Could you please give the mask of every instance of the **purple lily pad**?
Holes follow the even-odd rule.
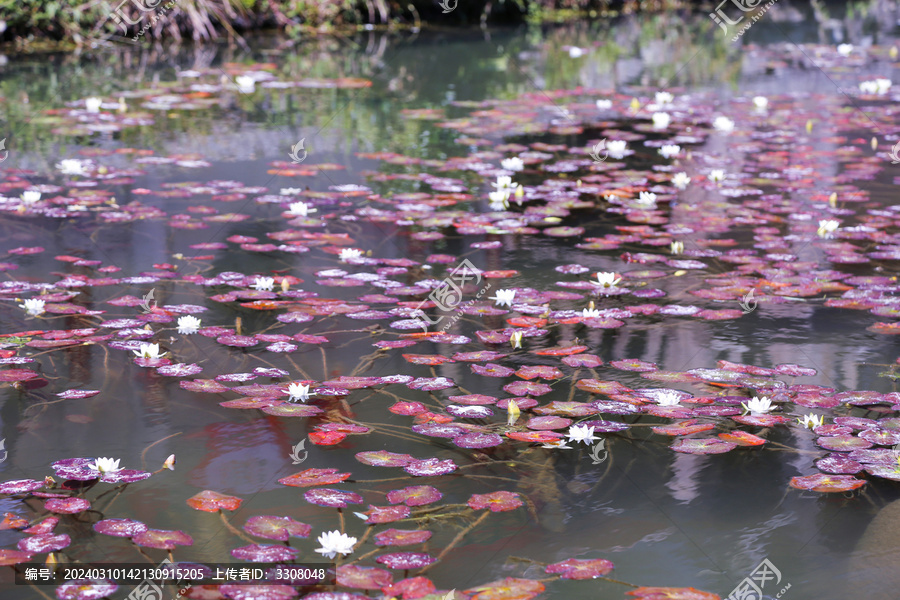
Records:
[[[816,439],[816,444],[824,449],[839,452],[847,452],[860,449],[867,449],[873,446],[872,442],[849,435],[840,435],[836,436],[821,437]]]
[[[174,364],[164,365],[156,369],[158,373],[165,376],[175,376],[180,377],[194,375],[202,372],[203,368],[196,364],[191,364],[178,363]]]
[[[72,498],[52,498],[45,501],[44,507],[47,511],[58,514],[75,514],[81,512],[90,508],[90,502],[86,499],[70,497]]]
[[[824,458],[817,460],[815,464],[817,468],[824,472],[834,474],[854,474],[859,472],[863,469],[863,465],[859,462],[850,458],[846,455],[835,454],[831,454]]]
[[[453,438],[452,441],[456,446],[464,448],[482,448],[500,446],[503,442],[503,438],[497,434],[491,433],[476,433],[469,433]]]
[[[453,438],[468,432],[465,428],[459,425],[449,424],[426,423],[414,425],[410,428],[413,432],[432,437]]]
[[[305,523],[296,521],[289,517],[273,516],[255,516],[248,519],[243,528],[246,532],[256,536],[274,540],[286,542],[290,537],[307,538],[310,534],[311,526]]]
[[[682,438],[677,440],[672,444],[671,449],[677,452],[693,454],[720,454],[731,450],[738,446],[734,443],[716,439],[686,439]]]
[[[59,398],[70,399],[78,399],[89,398],[97,395],[101,392],[98,390],[82,390],[72,389],[56,394]]]
[[[346,507],[349,504],[362,504],[363,498],[358,494],[339,490],[323,488],[306,491],[304,497],[307,502],[321,506],[340,508]]]
[[[58,551],[70,545],[71,541],[70,537],[65,534],[55,535],[47,533],[35,535],[18,541],[17,546],[21,551],[32,553],[42,553]]]
[[[448,405],[446,408],[447,413],[455,417],[475,419],[480,418],[486,418],[493,415],[493,411],[489,408],[485,406]]]
[[[374,590],[383,588],[391,585],[393,579],[389,571],[373,567],[363,567],[355,565],[341,565],[337,570],[337,585],[358,589],[369,589]]]
[[[387,467],[404,467],[416,460],[411,455],[394,453],[384,450],[366,451],[355,454],[355,458],[361,463],[372,466]]]
[[[284,545],[264,544],[252,544],[231,550],[230,554],[237,559],[255,562],[285,562],[293,560],[299,555],[299,551],[293,548]]]
[[[502,389],[508,393],[518,396],[540,396],[548,393],[553,390],[549,385],[542,383],[530,381],[517,381],[504,385]]]
[[[75,579],[60,585],[56,588],[56,595],[59,600],[97,600],[108,597],[115,593],[119,587],[116,583],[103,579],[89,580],[91,579]]]
[[[404,471],[414,476],[438,476],[447,474],[456,470],[459,467],[450,459],[440,460],[436,458],[430,458],[422,460],[414,460],[404,467]]]
[[[432,486],[411,486],[397,490],[392,490],[387,493],[387,500],[392,504],[398,504],[402,503],[409,507],[429,504],[438,501],[443,497],[442,493]]]
[[[30,479],[25,479],[21,480],[12,480],[4,482],[0,485],[0,494],[18,494],[27,493],[44,487],[45,483]]]
[[[435,562],[437,559],[426,553],[400,552],[381,555],[376,557],[375,561],[394,569],[414,569],[424,567]]]
[[[379,533],[374,536],[376,546],[403,546],[423,543],[432,537],[432,532],[428,530],[404,530],[389,528]]]
[[[451,379],[444,377],[433,377],[435,378],[419,377],[406,385],[411,389],[429,391],[433,391],[446,389],[457,386]]]
[[[93,525],[93,529],[99,533],[119,537],[132,537],[137,534],[148,530],[148,526],[141,522],[125,518],[112,518],[99,521]]]

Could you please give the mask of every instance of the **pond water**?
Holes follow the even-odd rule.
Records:
[[[368,526],[351,513],[392,503],[386,492],[414,485],[435,486],[444,497],[399,523],[371,526],[364,543],[338,564],[375,567],[378,553],[413,551],[442,558],[424,573],[436,586],[404,597],[528,600],[538,590],[521,581],[474,590],[507,577],[542,582],[543,597],[622,598],[636,586],[692,587],[725,597],[766,558],[781,574],[763,587],[767,598],[882,597],[896,578],[897,441],[896,344],[898,227],[891,148],[900,138],[895,120],[897,93],[885,82],[860,90],[859,83],[895,77],[891,3],[873,6],[881,20],[827,18],[783,0],[734,43],[704,15],[669,14],[563,27],[363,34],[293,43],[279,38],[251,38],[249,49],[113,47],[77,54],[8,57],[1,70],[8,158],[0,164],[0,232],[3,252],[2,393],[3,482],[56,475],[53,493],[91,500],[90,510],[57,515],[70,544],[54,554],[59,562],[156,563],[167,553],[92,528],[101,519],[131,518],[153,529],[184,531],[193,541],[172,551],[178,561],[239,562],[229,551],[250,544],[280,544],[240,529],[253,515],[287,516],[312,526],[308,539],[291,538],[301,561],[318,561],[316,537],[336,528],[360,539]],[[112,457],[154,476],[119,488],[90,476],[81,488],[50,463],[76,457]],[[440,322],[419,336],[412,311],[465,260],[480,270],[448,310],[424,306]],[[455,463],[453,473],[420,476],[360,462],[358,453],[380,450]],[[847,491],[807,491],[791,487],[792,478],[815,475],[828,449],[860,460],[843,459]],[[556,579],[544,566],[569,559],[607,559],[616,566],[604,579]],[[42,522],[48,509],[25,491],[0,497],[6,518]],[[358,493],[364,500],[339,514],[302,496],[318,486]],[[205,489],[243,499],[225,518],[190,507],[186,501]],[[571,450],[541,444],[570,427],[593,420],[604,445],[570,442]],[[374,546],[374,535],[387,528],[430,530],[432,539],[412,546]],[[278,480],[308,469],[337,469],[348,481],[291,488]],[[0,576],[4,599],[63,594],[55,587],[14,585],[11,568]],[[496,513],[465,507],[471,496],[504,490],[520,498]],[[172,363],[199,367],[172,372],[134,356],[143,343],[158,343]],[[319,391],[302,417],[283,391],[295,380]],[[498,207],[488,199],[498,176],[509,176],[524,188]],[[0,530],[0,549],[15,550],[29,536],[20,524]],[[774,400],[771,416],[740,417],[753,395]],[[400,597],[404,589],[361,584],[326,589]],[[661,406],[650,388],[683,391],[679,409]],[[179,334],[177,320],[190,313],[202,321],[200,333]],[[506,401],[531,396],[514,425],[508,425]],[[827,428],[814,433],[796,421],[810,412],[824,417]],[[589,283],[606,271],[623,277],[613,289]],[[36,318],[18,306],[43,294],[46,301]],[[431,382],[435,391],[409,388],[409,378],[449,378]],[[510,307],[489,300],[501,289],[517,290]],[[464,425],[453,434],[436,431],[426,420]],[[692,419],[699,431],[652,429]],[[841,416],[879,420],[830,429]],[[72,389],[100,392],[85,398],[59,398]],[[499,161],[517,156],[524,163],[504,172]],[[508,341],[513,328],[525,332],[520,349]],[[681,171],[692,179],[680,191],[671,181]],[[395,582],[420,571],[389,568]],[[109,597],[126,598],[135,585],[123,584]],[[262,399],[251,405],[220,404],[247,396]],[[662,144],[680,144],[677,155],[661,156]],[[626,154],[615,157],[613,140],[626,141]],[[195,587],[187,597],[223,597]],[[104,98],[99,109],[87,110],[88,97]],[[682,257],[669,251],[672,240],[683,242]],[[175,469],[157,471],[173,453]]]

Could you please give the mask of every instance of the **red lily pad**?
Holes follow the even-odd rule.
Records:
[[[561,578],[576,580],[591,579],[607,575],[615,567],[611,561],[604,559],[573,559],[575,558],[548,565],[544,571],[549,574],[559,574]]]
[[[564,356],[561,360],[566,365],[573,368],[594,368],[604,365],[603,361],[598,356],[591,354],[577,354],[570,356]]]
[[[32,554],[31,554],[17,550],[5,549],[0,549],[0,566],[13,565],[25,562],[29,562],[32,558]]]
[[[4,514],[4,518],[0,524],[0,530],[21,529],[28,526],[29,521],[16,515],[15,513],[8,513],[10,512]]]
[[[286,542],[290,537],[307,538],[310,534],[311,530],[311,526],[305,523],[296,521],[289,517],[275,516],[255,516],[248,519],[243,528],[246,532],[256,536],[274,540]]]
[[[339,473],[337,468],[318,469],[316,468],[311,468],[290,476],[279,479],[278,482],[284,485],[295,487],[308,487],[318,485],[331,485],[339,483],[350,477],[351,473]]]
[[[208,512],[216,512],[219,510],[237,510],[240,506],[243,500],[234,496],[225,495],[211,490],[204,490],[187,499],[187,504],[193,509]]]
[[[539,416],[530,418],[526,423],[526,428],[533,430],[552,430],[568,428],[573,423],[572,419],[554,416]]]
[[[789,419],[783,416],[766,414],[762,415],[754,415],[738,415],[730,417],[736,422],[747,425],[762,427],[771,427],[776,425],[790,423]]]
[[[618,369],[635,372],[650,372],[658,370],[658,366],[653,363],[646,362],[638,359],[626,359],[611,361],[609,365]]]
[[[819,492],[843,492],[856,489],[866,484],[866,481],[858,479],[850,475],[832,475],[819,473],[814,475],[793,477],[790,481],[789,485],[794,488]]]
[[[337,585],[358,589],[376,590],[391,585],[393,579],[389,571],[373,567],[363,567],[355,565],[341,565],[337,570]]]
[[[311,431],[308,435],[310,441],[316,445],[323,445],[327,446],[331,445],[335,445],[343,441],[347,437],[347,433],[340,431]]]
[[[558,369],[551,366],[546,366],[533,365],[529,366],[524,366],[515,371],[516,375],[524,379],[529,380],[536,378],[547,379],[558,379],[563,377],[565,375]]]
[[[183,389],[190,391],[201,393],[221,393],[229,390],[230,388],[212,379],[195,379],[190,381],[185,380],[179,381],[179,386]]]
[[[452,358],[448,358],[441,355],[437,355],[433,354],[429,355],[417,354],[402,354],[403,358],[412,364],[429,365],[433,366],[442,364],[456,362]]]
[[[484,585],[465,590],[466,594],[475,594],[470,600],[530,600],[543,592],[546,588],[540,581],[508,577]]]
[[[409,507],[405,505],[384,507],[369,505],[369,510],[364,513],[368,516],[367,523],[372,524],[381,524],[395,522],[409,517],[411,512]]]
[[[33,534],[44,534],[51,533],[59,521],[59,517],[47,517],[47,518],[32,526],[22,530],[24,533]]]
[[[496,491],[488,494],[473,494],[467,502],[467,505],[474,510],[488,509],[492,512],[502,512],[514,510],[524,505],[519,494],[507,491]]]
[[[169,530],[149,529],[132,536],[132,542],[140,546],[168,550],[172,550],[178,545],[193,545],[193,540],[191,536],[179,530]]]
[[[701,423],[696,419],[691,419],[669,425],[657,426],[652,427],[652,431],[657,434],[675,436],[688,435],[714,429],[715,425],[711,423]]]
[[[493,363],[488,363],[484,365],[474,364],[470,365],[470,369],[475,373],[480,375],[494,377],[507,377],[515,373],[516,370]]]
[[[432,486],[411,486],[397,490],[392,490],[387,493],[387,500],[392,504],[397,504],[402,503],[409,507],[429,504],[438,501],[443,497],[442,493]]]
[[[740,430],[736,430],[731,432],[718,434],[719,438],[725,441],[734,443],[740,446],[757,446],[765,444],[768,441],[763,438],[754,435]]]
[[[376,546],[403,546],[423,543],[432,537],[433,533],[428,530],[404,530],[389,528],[379,533],[374,536]]]
[[[316,406],[296,403],[282,403],[275,405],[262,407],[262,412],[275,416],[286,417],[309,417],[324,413],[322,409]],[[259,396],[258,399],[262,400],[267,399]]]
[[[403,600],[415,600],[432,594],[436,589],[435,585],[428,578],[419,576],[405,579],[395,583],[385,588],[382,588],[382,592],[389,597],[402,597]],[[357,600],[364,600],[364,597]]]

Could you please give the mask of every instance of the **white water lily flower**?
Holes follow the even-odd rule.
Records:
[[[708,178],[710,181],[718,183],[719,182],[724,181],[725,177],[725,173],[723,169],[714,169],[710,171]]]
[[[295,383],[297,382],[289,384],[288,390],[281,390],[281,391],[289,394],[289,401],[297,401],[306,402],[310,396],[315,394],[309,392],[310,386],[307,384]]]
[[[608,99],[598,99],[595,104],[599,110],[607,110],[612,108],[612,101]]]
[[[133,350],[134,354],[139,357],[149,359],[158,359],[165,355],[165,353],[160,354],[159,344],[157,343],[152,344],[148,343],[142,343],[138,350]]]
[[[713,123],[713,127],[717,130],[724,132],[729,132],[733,130],[735,125],[733,120],[725,116],[719,116],[714,119]]]
[[[844,57],[848,57],[852,52],[854,48],[852,44],[841,44],[837,46],[837,51],[840,55]]]
[[[578,58],[584,55],[585,51],[578,47],[573,46],[569,47],[568,51],[570,58]]]
[[[860,92],[864,94],[877,94],[879,90],[879,87],[876,81],[862,81],[859,85]]]
[[[754,106],[758,109],[763,110],[767,108],[768,103],[768,99],[763,96],[756,96],[752,99]]]
[[[311,205],[301,201],[299,202],[294,202],[289,205],[289,213],[293,215],[297,215],[305,217],[310,213],[317,212],[317,209],[311,208]]]
[[[679,405],[681,397],[677,392],[667,390],[661,392],[656,396],[656,400],[659,406],[674,406]]]
[[[572,449],[572,447],[567,445],[565,440],[560,439],[555,441],[543,443],[541,447],[549,449]]]
[[[22,201],[27,204],[31,204],[36,202],[40,200],[42,194],[38,191],[34,190],[27,190],[22,193],[21,197]]]
[[[675,187],[680,190],[684,190],[690,182],[691,178],[687,176],[686,172],[679,172],[672,178],[672,182]]]
[[[188,335],[196,333],[200,329],[201,320],[193,315],[185,315],[178,318],[177,323],[177,332],[182,335]]]
[[[166,460],[163,465],[163,467],[168,469],[174,471],[174,467],[176,463],[175,456],[175,454],[171,454]]]
[[[652,115],[652,119],[654,128],[661,129],[668,127],[671,117],[668,113],[661,112],[657,112]]]
[[[503,169],[514,171],[520,171],[524,169],[524,163],[520,158],[516,157],[512,157],[510,158],[506,158],[501,160],[501,165]]]
[[[341,262],[346,262],[350,260],[357,259],[361,258],[363,253],[362,250],[350,248],[343,248],[340,252],[339,258]]]
[[[670,253],[674,255],[681,254],[684,252],[684,245],[682,241],[672,241],[670,244]]]
[[[353,548],[358,539],[350,536],[337,530],[323,533],[317,539],[319,543],[322,547],[315,550],[317,552],[322,554],[332,560],[338,554],[347,555],[353,552]]]
[[[491,185],[496,188],[497,191],[506,191],[511,194],[514,190],[516,186],[512,181],[511,176],[498,176],[496,182]]]
[[[625,155],[627,142],[622,140],[613,140],[606,143],[606,148],[610,156],[617,159],[622,159]]]
[[[589,445],[598,439],[594,434],[595,426],[579,425],[574,425],[569,428],[568,434],[567,432],[568,441],[576,443],[581,442],[587,445]]]
[[[63,159],[62,161],[56,164],[56,168],[64,174],[69,175],[85,175],[87,172],[85,168],[85,163],[77,159]]]
[[[771,401],[766,397],[759,398],[754,396],[751,400],[746,403],[742,403],[743,408],[753,414],[764,414],[770,411],[774,408]]]
[[[281,188],[280,195],[297,195],[303,192],[303,188]]]
[[[254,78],[247,76],[239,76],[234,80],[240,92],[248,94],[253,93],[255,89],[255,82]]]
[[[511,334],[510,338],[510,342],[513,349],[520,349],[522,346],[522,339],[523,335],[521,331],[516,331]]]
[[[119,466],[120,459],[106,458],[97,458],[95,461],[95,468],[102,473],[112,473],[122,470]]]
[[[599,318],[601,315],[600,310],[595,308],[585,308],[582,312],[582,318]]]
[[[658,104],[671,104],[674,100],[674,95],[669,92],[665,91],[655,92],[655,102]]]
[[[892,85],[892,80],[885,78],[877,78],[875,81],[877,88],[877,94],[882,95],[887,94]]]
[[[672,144],[664,144],[659,150],[659,154],[661,154],[664,158],[668,159],[676,156],[680,153],[681,149],[680,145]]]
[[[820,415],[810,413],[798,419],[798,423],[804,427],[808,427],[809,429],[813,429],[824,424],[824,417]]]
[[[828,239],[828,238],[832,237],[832,233],[837,230],[841,222],[837,220],[829,219],[824,220],[820,220],[818,229],[816,234],[820,237]]]
[[[656,204],[657,194],[650,192],[643,191],[639,192],[639,196],[635,203],[642,207],[651,209],[656,208]]]
[[[512,289],[500,289],[496,291],[496,296],[488,298],[495,301],[496,305],[510,307],[516,294],[516,290]]]
[[[599,272],[595,275],[597,276],[597,281],[591,281],[591,283],[600,287],[607,288],[615,287],[621,281],[621,277],[617,277],[615,272]]]
[[[259,291],[273,291],[275,281],[273,277],[256,277],[254,284],[251,284],[253,288]]]
[[[510,195],[507,189],[494,191],[489,193],[490,207],[491,210],[506,210],[509,206],[508,200]]]
[[[99,112],[102,104],[102,99],[98,97],[91,97],[86,99],[85,100],[85,106],[87,111],[93,113]]]
[[[20,303],[19,307],[24,309],[29,316],[37,316],[44,313],[45,301],[40,299],[33,298],[24,300],[22,305]]]

